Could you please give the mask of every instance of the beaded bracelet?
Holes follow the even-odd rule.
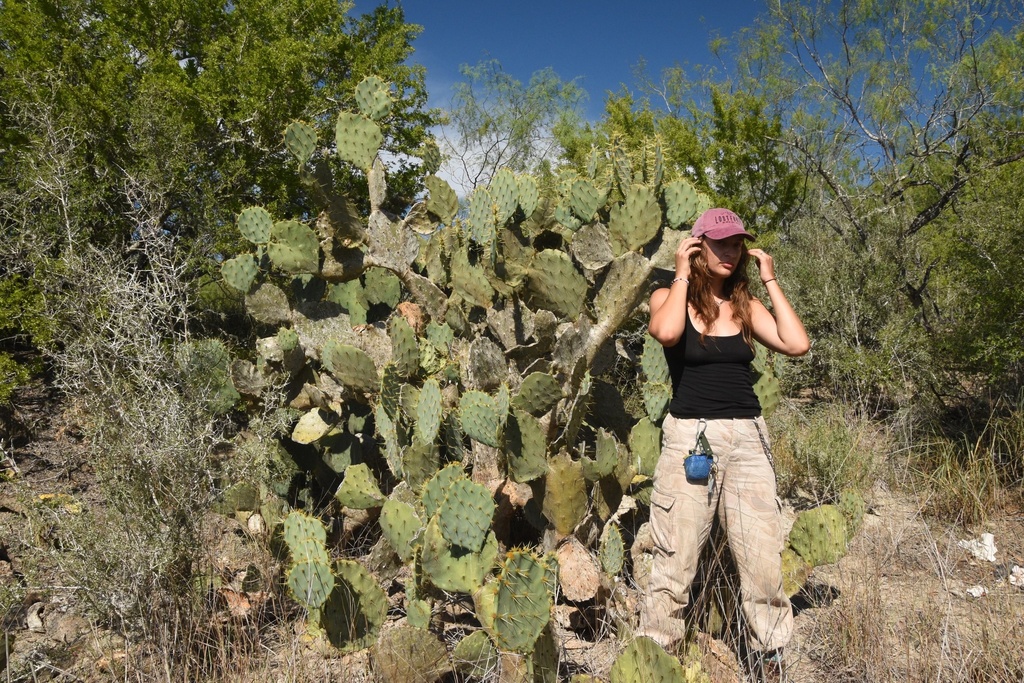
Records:
[[[677,277],[672,280],[670,284],[670,287],[676,283],[677,282],[681,281],[686,283],[689,284],[689,282],[687,278],[683,277]]]

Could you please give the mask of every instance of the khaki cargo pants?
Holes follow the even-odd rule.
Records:
[[[767,443],[768,434],[763,419],[733,419],[707,420],[705,433],[716,460],[715,488],[710,492],[707,483],[688,483],[684,470],[684,460],[697,439],[698,419],[678,419],[668,414],[663,423],[663,449],[655,471],[650,520],[655,546],[649,588],[642,604],[639,634],[650,637],[667,648],[685,637],[685,625],[682,617],[701,550],[708,538],[716,511],[727,534],[728,542],[740,575],[742,609],[753,650],[770,650],[786,646],[794,629],[791,604],[783,589],[781,559],[784,542],[779,509],[777,505],[775,475],[758,432],[758,425]]]

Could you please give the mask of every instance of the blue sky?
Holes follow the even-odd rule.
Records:
[[[710,40],[717,36],[727,38],[751,23],[764,8],[764,0],[718,0],[714,2],[630,0],[518,0],[514,2],[495,2],[487,0],[403,0],[407,21],[425,27],[416,43],[412,61],[425,66],[432,106],[448,106],[452,84],[459,80],[458,66],[492,58],[499,60],[505,70],[526,84],[533,72],[551,66],[564,81],[576,78],[589,95],[585,113],[592,121],[600,116],[606,91],[618,91],[623,84],[635,91],[634,66],[644,57],[652,74],[675,64],[710,64],[716,61],[707,48]],[[356,13],[380,3],[369,0],[357,0]]]

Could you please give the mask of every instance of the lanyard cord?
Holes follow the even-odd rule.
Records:
[[[764,452],[767,457],[773,472],[776,473],[776,468],[771,450],[758,420],[755,417],[754,423],[761,441]]]

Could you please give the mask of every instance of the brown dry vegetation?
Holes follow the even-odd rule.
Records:
[[[31,427],[29,434],[6,435],[6,479],[0,488],[0,563],[7,665],[1,681],[209,680],[214,681],[377,681],[367,652],[344,655],[317,647],[303,636],[302,614],[277,583],[280,569],[262,536],[247,529],[245,521],[209,513],[202,521],[202,547],[195,549],[198,564],[210,573],[193,578],[206,583],[194,601],[177,601],[167,586],[153,585],[147,620],[121,631],[99,625],[89,592],[111,577],[85,577],[82,572],[102,573],[117,565],[108,553],[143,553],[144,549],[113,545],[118,539],[128,544],[133,537],[102,526],[96,507],[103,504],[93,480],[90,450],[73,418],[56,397],[39,394],[16,417]],[[986,522],[965,528],[952,516],[936,516],[934,500],[942,488],[912,473],[905,458],[887,460],[873,470],[868,513],[846,556],[836,564],[817,568],[795,601],[797,633],[787,656],[794,683],[836,683],[842,681],[1020,681],[1024,672],[1024,643],[1017,633],[1024,618],[1024,592],[1006,579],[1013,564],[1024,565],[1024,521],[1012,504],[990,512]],[[559,604],[554,615],[563,679],[587,671],[605,680],[622,644],[615,634],[627,635],[638,592],[626,585],[614,594],[604,622],[585,624],[587,613]],[[699,635],[703,666],[715,682],[740,680],[739,667],[729,641]],[[995,564],[973,558],[957,541],[993,532],[999,551]],[[440,608],[450,613],[445,638],[452,641],[466,633],[457,614],[467,606],[454,599]],[[789,516],[813,486],[807,479],[788,502]],[[82,520],[96,525],[91,534],[60,532]],[[988,595],[972,599],[965,590],[978,584],[987,587]],[[92,546],[65,547],[62,541],[94,538]],[[873,453],[885,435],[877,428],[871,435]],[[393,619],[402,597],[392,590]],[[791,460],[782,474],[800,468]],[[789,457],[780,443],[780,458]]]

